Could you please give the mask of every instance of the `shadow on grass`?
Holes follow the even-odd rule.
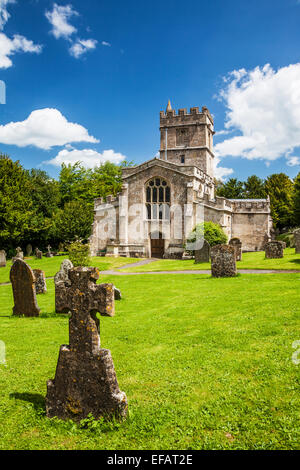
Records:
[[[292,263],[295,263],[300,265],[300,259],[294,259],[289,261]]]
[[[45,401],[45,397],[40,394],[30,393],[19,393],[15,392],[17,393],[12,393],[8,396],[12,399],[12,398],[30,403],[32,403],[36,412],[39,414],[44,415],[46,412]]]

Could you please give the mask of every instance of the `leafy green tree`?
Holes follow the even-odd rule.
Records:
[[[275,174],[268,177],[265,184],[267,194],[270,196],[271,208],[271,214],[274,222],[274,226],[280,229],[287,227],[293,226],[294,220],[294,186],[293,182],[287,175],[283,173]]]
[[[204,236],[204,239],[211,245],[209,246],[214,246],[220,244],[226,244],[228,239],[227,236],[220,225],[212,222],[202,222],[204,223],[197,224],[191,233],[188,239],[188,243],[194,243],[200,237]]]
[[[226,183],[220,184],[217,188],[216,194],[218,196],[230,199],[239,199],[244,197],[244,186],[242,182],[234,178],[230,178]]]
[[[32,223],[32,219],[34,215],[34,211],[32,199],[32,188],[30,180],[27,173],[22,167],[19,161],[13,162],[7,155],[0,155],[0,247],[8,251],[14,248],[18,245],[24,246],[27,237],[31,230]]]
[[[294,211],[294,222],[295,226],[300,226],[300,173],[298,173],[298,174],[294,181],[294,195],[293,199]]]
[[[251,175],[253,176],[248,177],[247,181],[244,184],[244,197],[250,199],[263,199],[267,197],[266,190],[264,180],[261,179],[255,175]]]
[[[57,239],[64,242],[72,242],[78,239],[87,240],[91,233],[93,218],[93,208],[85,201],[73,201],[65,204],[63,209],[58,210],[54,219],[54,232]]]
[[[89,244],[83,244],[79,241],[75,241],[68,245],[68,256],[71,262],[73,263],[74,267],[83,266],[87,266],[89,265],[91,261],[90,256],[90,249]]]

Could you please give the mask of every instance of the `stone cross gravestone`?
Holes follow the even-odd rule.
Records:
[[[71,419],[77,421],[87,418],[90,413],[96,420],[102,417],[126,417],[128,408],[126,394],[119,389],[113,362],[110,351],[100,347],[100,337],[99,320],[96,315],[98,311],[102,316],[114,316],[114,292],[112,284],[95,285],[99,277],[99,271],[95,268],[78,267],[70,270],[69,275],[70,285],[65,287],[65,294],[61,301],[61,309],[72,313],[69,322],[69,346],[61,345],[55,378],[47,383],[46,411],[49,418],[56,416],[61,419]]]
[[[69,274],[70,269],[72,269],[73,265],[71,261],[67,259],[65,259],[61,264],[60,271],[56,274],[54,278],[55,288],[55,305],[56,313],[63,313],[65,312],[61,310],[61,306],[63,305],[63,300],[65,292],[65,287],[66,285],[70,285]]]
[[[295,231],[294,232],[294,238],[295,252],[296,254],[300,254],[300,229],[299,229]]]
[[[233,238],[229,241],[229,245],[233,246],[235,250],[236,260],[237,261],[242,261],[242,243],[239,238]]]
[[[202,248],[199,250],[195,250],[195,264],[203,263],[205,262],[209,262],[210,260],[210,245],[204,238]]]
[[[48,251],[46,255],[46,257],[51,258],[53,257],[53,255],[51,251],[51,247],[49,244],[47,248]]]
[[[233,246],[227,245],[215,245],[211,250],[211,271],[213,277],[233,277],[237,275],[236,260],[235,251]]]
[[[265,249],[265,258],[268,259],[274,259],[283,258],[284,256],[284,249],[285,245],[283,242],[274,240],[267,243],[266,242]]]
[[[14,300],[13,315],[23,315],[27,317],[35,317],[39,316],[40,310],[37,303],[35,287],[35,277],[33,272],[31,268],[21,259],[17,259],[13,264],[10,271],[10,280],[12,285]]]
[[[47,293],[47,287],[45,273],[44,271],[38,269],[34,269],[33,271],[35,278],[35,286],[36,294],[43,294]]]
[[[6,252],[3,250],[1,250],[0,253],[0,268],[2,267],[6,267]]]

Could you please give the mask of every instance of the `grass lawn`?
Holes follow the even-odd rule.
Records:
[[[244,269],[255,270],[259,269],[264,270],[300,270],[300,254],[295,254],[295,248],[286,248],[283,259],[265,259],[265,252],[259,252],[243,253],[242,261],[237,263],[238,269]],[[150,272],[192,270],[210,270],[210,263],[195,264],[194,260],[159,260],[143,266],[124,269],[122,272]]]
[[[61,263],[65,259],[69,257],[67,255],[64,257],[57,256],[52,258],[48,258],[44,257],[40,260],[33,257],[24,259],[30,265],[32,269],[40,269],[46,272],[46,277],[53,277],[59,271]],[[105,257],[93,257],[91,262],[91,266],[96,266],[102,271],[107,270],[111,270],[131,263],[135,263],[141,260],[140,259],[134,258],[127,258],[121,257],[117,258]],[[0,268],[0,284],[9,282],[9,274],[12,262],[8,261],[6,268]]]
[[[54,314],[54,282],[48,279],[48,294],[37,297],[43,315],[38,319],[11,318],[12,304],[11,286],[0,286],[0,339],[6,343],[7,366],[0,366],[0,449],[241,449],[300,449],[299,423],[300,405],[300,367],[292,362],[293,342],[300,339],[299,327],[300,307],[299,297],[300,275],[296,274],[242,275],[232,279],[213,279],[206,275],[189,274],[146,276],[103,276],[101,281],[113,281],[121,290],[125,299],[116,303],[116,316],[112,318],[101,318],[101,345],[111,350],[121,390],[126,392],[129,402],[130,415],[127,421],[120,423],[91,422],[80,425],[45,418],[46,380],[54,377],[60,344],[68,344],[68,317]]]

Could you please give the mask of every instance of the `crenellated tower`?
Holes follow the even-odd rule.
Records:
[[[160,112],[160,132],[161,136],[160,147],[160,158],[179,165],[196,166],[212,178],[214,177],[214,160],[213,147],[214,121],[208,109],[203,107],[201,113],[198,107],[190,108],[189,114],[186,108],[178,110],[177,115],[169,100],[166,112]]]

